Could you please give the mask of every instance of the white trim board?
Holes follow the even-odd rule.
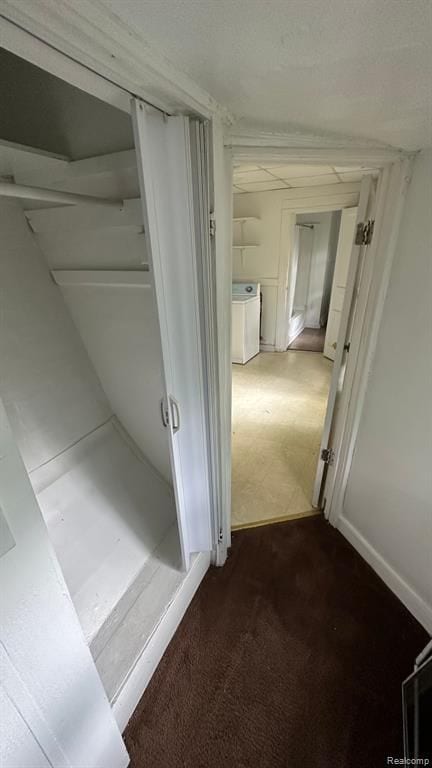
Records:
[[[81,87],[76,80],[85,74],[73,70],[79,63],[88,69],[89,85],[96,75],[105,79],[105,97],[95,94],[124,110],[130,112],[121,91],[129,98],[129,94],[135,95],[165,112],[173,114],[179,112],[191,111],[207,118],[218,112],[229,123],[232,119],[227,110],[220,106],[215,99],[144,40],[135,30],[124,23],[97,0],[80,0],[78,5],[75,0],[39,0],[35,3],[24,3],[19,0],[0,0],[1,22],[1,45],[15,53],[60,77]],[[38,39],[34,44],[25,42],[26,31]],[[65,56],[70,60],[70,66],[66,65]],[[9,28],[14,24],[16,32]],[[47,45],[42,48],[41,40]],[[61,61],[56,57],[63,54]],[[50,51],[42,49],[50,46]],[[83,90],[89,90],[88,84]],[[55,69],[59,63],[60,70]],[[98,87],[101,93],[101,83]]]
[[[278,293],[276,312],[276,324],[275,347],[278,352],[286,351],[289,342],[287,328],[288,323],[287,312],[287,304],[289,285],[291,253],[294,247],[294,229],[297,215],[302,213],[313,214],[325,212],[331,212],[358,205],[360,187],[360,183],[340,183],[340,184],[282,190],[281,233],[279,247],[279,260]]]
[[[42,15],[41,8],[41,3],[26,3],[25,10],[31,12],[40,19],[36,29],[27,31],[24,19],[19,20],[20,13],[15,21],[13,17],[13,12],[7,0],[0,0],[0,46],[74,86],[125,112],[130,113],[130,94],[66,55],[52,44],[45,45],[41,40],[44,36],[42,18],[47,21],[51,17],[49,12]],[[24,10],[24,4],[21,3],[18,10]]]
[[[378,188],[375,231],[368,260],[370,275],[364,274],[362,298],[364,302],[364,312],[362,324],[355,323],[352,330],[352,341],[358,348],[356,367],[352,374],[350,385],[350,394],[340,438],[340,450],[338,460],[334,466],[330,467],[333,478],[331,489],[326,488],[327,502],[325,513],[329,521],[336,526],[338,518],[343,514],[343,504],[369,378],[369,374],[373,360],[395,251],[406,193],[412,170],[412,159],[406,158],[403,162],[397,163],[384,171]]]
[[[144,288],[151,287],[151,278],[148,270],[80,270],[52,270],[51,274],[57,285],[62,286],[101,286],[124,287],[139,287]]]
[[[378,274],[374,274],[375,285],[370,306],[373,319],[363,327],[362,342],[364,346],[366,366],[363,372],[358,368],[356,374],[358,379],[364,379],[363,383],[355,380],[360,390],[359,400],[352,404],[355,415],[355,420],[360,418],[362,403],[361,389],[366,386],[370,361],[373,355],[375,337],[383,304],[391,259],[391,255],[399,225],[400,213],[404,200],[404,195],[412,154],[385,150],[383,154],[381,166],[381,177],[391,178],[392,182],[386,190],[380,210],[384,209],[385,213],[382,221],[377,220],[373,247],[378,250],[378,241],[382,253],[380,259],[385,263],[376,267]],[[307,157],[309,162],[331,164],[335,158],[334,151],[327,149],[324,144],[317,153],[305,152],[304,149],[278,148],[278,159],[283,163],[303,160]],[[330,521],[336,527],[350,464],[350,457],[343,467],[346,473],[338,482],[339,486],[335,501],[327,505],[326,517],[331,510]],[[355,149],[348,145],[338,150],[340,161],[344,157],[346,162],[361,165],[365,162],[366,153]],[[224,460],[223,471],[228,481],[231,476],[231,430],[220,449]],[[231,253],[224,253],[225,264],[217,282],[217,291],[224,293],[228,291],[228,287],[226,274],[231,266]],[[286,211],[286,218],[293,218],[298,209],[296,203],[292,198],[293,190],[283,190],[266,194],[276,194],[289,202]],[[231,425],[231,399],[220,389],[222,418]],[[219,315],[213,320],[219,324],[219,338],[225,338],[229,318]],[[222,504],[226,510],[226,518],[230,519],[231,496],[227,487]],[[255,163],[259,162],[256,146],[247,148],[249,162]],[[356,425],[348,427],[354,431],[346,439],[349,444],[350,456],[354,447],[356,432]],[[312,212],[314,204],[318,205],[320,201],[314,200],[308,196],[306,212]],[[333,198],[330,208],[321,206],[317,210],[334,210],[338,208],[337,201]],[[238,158],[241,154],[241,147],[231,147],[232,156]],[[231,365],[227,369],[221,374],[231,381]],[[381,240],[381,230],[386,230],[386,239]],[[356,199],[349,202],[350,207],[357,203]],[[316,194],[316,187],[307,194]],[[391,160],[396,158],[396,162],[388,165]],[[224,143],[229,146],[227,139]]]
[[[292,163],[299,164],[351,165],[376,168],[394,162],[403,158],[406,153],[392,147],[362,146],[356,146],[349,137],[339,138],[338,145],[328,146],[323,138],[308,136],[306,131],[297,135],[289,134],[276,136],[259,132],[253,133],[247,138],[227,132],[225,139],[225,145],[231,148],[234,160],[254,164],[279,163],[285,165]],[[311,145],[305,146],[309,141]]]
[[[432,635],[432,606],[426,603],[378,552],[344,515],[340,515],[337,522],[336,527],[381,578],[384,582],[428,632]]]
[[[128,722],[140,700],[146,688],[192,599],[210,565],[210,553],[200,553],[194,556],[190,568],[168,608],[155,629],[141,655],[112,705],[113,714],[122,733],[125,729]]]

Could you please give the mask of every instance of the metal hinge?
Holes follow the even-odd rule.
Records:
[[[211,238],[214,238],[216,233],[216,225],[215,216],[214,212],[210,212],[209,219],[209,234]]]
[[[332,465],[334,461],[334,450],[331,448],[326,448],[321,451],[321,459],[325,464]]]
[[[366,223],[360,222],[357,226],[355,242],[356,245],[369,245],[372,240],[374,228],[374,220],[368,220]]]
[[[220,543],[223,542],[224,539],[223,530],[224,529],[220,528],[218,534],[218,540]]]

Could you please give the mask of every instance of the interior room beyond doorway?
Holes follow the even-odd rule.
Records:
[[[312,512],[311,498],[329,389],[332,364],[320,352],[290,351],[282,353],[263,352],[243,366],[233,365],[233,423],[232,528],[247,527],[260,523],[304,516]]]
[[[361,177],[373,170],[359,169],[344,170],[326,166],[244,167],[234,169],[233,281],[233,327],[232,492],[232,528],[241,528],[313,514],[312,498],[345,290],[354,235]],[[342,203],[331,206],[339,194]]]

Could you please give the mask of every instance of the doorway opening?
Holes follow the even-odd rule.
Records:
[[[360,278],[357,261],[351,258],[357,223],[361,181],[366,175],[374,182],[378,169],[356,167],[338,168],[323,166],[248,166],[234,167],[232,350],[232,490],[231,525],[233,530],[317,514],[324,500],[316,496],[317,474],[323,477],[321,451],[347,283],[350,270]],[[352,320],[355,297],[353,293],[349,314]]]

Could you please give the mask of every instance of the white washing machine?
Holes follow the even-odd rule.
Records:
[[[242,283],[232,283],[232,362],[243,364],[259,353],[260,343],[260,283]]]

